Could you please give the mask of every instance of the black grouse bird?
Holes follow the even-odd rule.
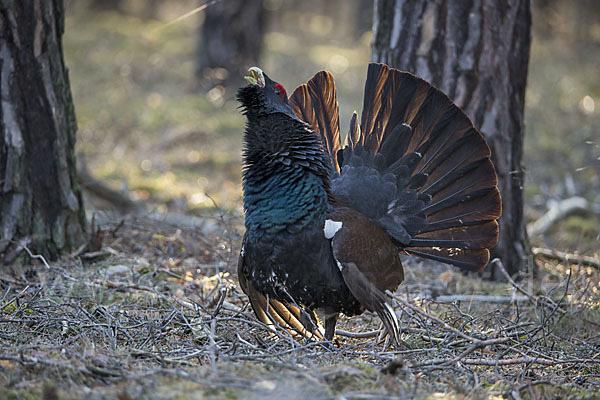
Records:
[[[427,82],[409,73],[393,69],[383,64],[369,64],[360,126],[354,113],[343,149],[340,140],[336,91],[331,73],[323,71],[296,89],[289,99],[283,86],[273,81],[257,67],[251,68],[247,86],[240,88],[237,96],[247,120],[243,141],[243,187],[246,230],[238,266],[240,286],[249,297],[257,317],[266,324],[277,324],[304,335],[313,333],[320,338],[315,310],[324,315],[325,339],[332,340],[339,312],[351,317],[366,310],[377,312],[394,341],[398,340],[398,323],[385,292],[395,290],[405,277],[399,254],[415,255],[451,264],[470,271],[479,271],[488,264],[489,248],[497,244],[501,201],[488,145],[463,112],[445,95]]]

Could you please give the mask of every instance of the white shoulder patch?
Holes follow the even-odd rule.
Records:
[[[325,238],[330,239],[332,239],[338,230],[339,231],[342,227],[343,223],[340,221],[335,221],[328,219],[325,221],[324,228],[324,232]]]

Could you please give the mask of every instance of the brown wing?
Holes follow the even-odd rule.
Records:
[[[403,270],[397,248],[384,231],[367,217],[350,208],[338,207],[326,217],[334,221],[342,221],[342,227],[335,234],[332,240],[332,246],[334,257],[340,268],[345,282],[353,295],[366,309],[377,313],[395,341],[398,342],[398,323],[393,309],[389,306],[387,296],[384,294],[386,290],[395,291],[404,278]]]
[[[329,72],[321,71],[315,75],[305,84],[299,86],[289,98],[290,103],[294,111],[299,118],[311,125],[314,131],[319,133],[324,146],[329,153],[333,162],[333,165],[339,173],[339,167],[337,159],[337,153],[341,148],[339,125],[339,112],[338,103],[336,99],[336,90],[334,81],[332,76]]]

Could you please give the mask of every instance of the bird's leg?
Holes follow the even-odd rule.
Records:
[[[325,318],[325,339],[333,342],[333,338],[335,334],[335,328],[337,320],[339,315],[338,313],[333,313],[335,314],[327,315]]]

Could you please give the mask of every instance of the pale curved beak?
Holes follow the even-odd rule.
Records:
[[[250,68],[249,68],[248,72],[250,72],[251,76],[243,76],[246,81],[246,82],[252,85],[259,85],[259,87],[264,88],[265,86],[265,80],[263,71],[260,68],[256,67],[252,67]]]

